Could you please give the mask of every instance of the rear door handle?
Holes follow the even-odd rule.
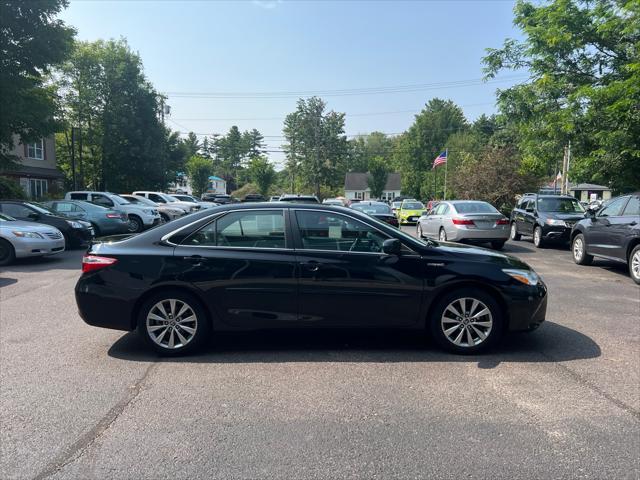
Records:
[[[319,262],[313,261],[308,261],[310,262],[303,263],[302,266],[307,270],[311,272],[317,272],[320,268],[321,264]]]

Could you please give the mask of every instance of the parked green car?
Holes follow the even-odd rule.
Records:
[[[398,218],[400,225],[409,223],[413,224],[417,223],[418,219],[423,215],[425,210],[425,206],[420,202],[416,200],[404,200],[401,205],[396,211],[396,214]]]
[[[86,201],[74,200],[57,200],[42,203],[57,214],[72,219],[80,219],[91,223],[95,232],[95,236],[101,236],[128,233],[128,221],[126,213],[113,210]]]

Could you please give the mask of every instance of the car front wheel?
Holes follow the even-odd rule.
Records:
[[[542,229],[540,226],[536,226],[533,233],[533,242],[535,247],[537,248],[541,248],[545,245],[544,244]]]
[[[593,260],[593,256],[586,253],[586,246],[583,234],[578,234],[573,238],[571,249],[573,257],[575,263],[579,265],[590,265]]]
[[[196,298],[189,294],[178,291],[165,291],[153,296],[146,301],[140,310],[138,318],[138,332],[149,346],[162,355],[169,356],[182,355],[191,352],[200,347],[209,335],[210,325],[205,312]]]
[[[629,268],[630,274],[635,283],[640,284],[640,245],[637,245],[632,251],[629,257]]]
[[[502,315],[498,304],[490,295],[479,289],[473,288],[465,288],[453,292],[445,296],[438,304],[433,312],[430,323],[432,336],[440,346],[455,353],[468,354],[477,353],[490,347],[498,341],[502,332]]]
[[[13,246],[7,241],[3,239],[0,239],[0,266],[10,265],[15,259],[15,251]]]
[[[138,233],[143,231],[144,227],[144,225],[142,221],[139,217],[135,216],[129,216],[128,223],[128,231],[131,233]]]

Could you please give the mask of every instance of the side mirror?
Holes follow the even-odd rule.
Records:
[[[400,255],[402,246],[400,241],[397,239],[386,239],[382,245],[382,249],[385,254],[392,255]]]
[[[39,214],[35,212],[32,212],[28,214],[28,218],[35,220],[39,219],[40,217],[40,215]]]

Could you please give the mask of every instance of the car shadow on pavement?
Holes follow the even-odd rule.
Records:
[[[538,330],[531,333],[511,333],[506,335],[501,345],[484,354],[464,356],[451,354],[438,349],[419,332],[413,331],[365,330],[297,330],[259,331],[236,333],[220,333],[201,351],[189,356],[170,358],[160,357],[150,351],[136,333],[130,331],[114,343],[107,353],[112,357],[124,360],[145,362],[161,360],[165,363],[276,363],[303,362],[368,362],[387,363],[410,362],[454,362],[477,363],[478,368],[488,369],[497,367],[500,363],[519,362],[546,363],[596,358],[602,354],[599,346],[589,337],[573,329],[551,322],[547,322]]]
[[[74,249],[72,250],[67,250],[59,254],[49,256],[26,258],[21,258],[17,259],[10,265],[2,267],[2,272],[20,272],[24,273],[41,272],[51,270],[75,270],[80,272],[81,268],[81,259],[87,249]]]
[[[4,287],[17,283],[18,280],[14,278],[6,278],[0,277],[0,288],[3,287]]]

